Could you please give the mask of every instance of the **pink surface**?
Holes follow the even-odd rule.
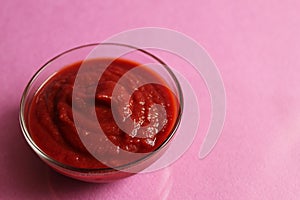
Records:
[[[300,199],[300,90],[299,86],[300,60],[300,28],[299,1],[238,1],[176,1],[114,1],[29,1],[5,0],[0,2],[0,83],[1,87],[0,108],[0,199],[140,199],[205,199]],[[157,26],[174,29],[189,35],[206,48],[218,66],[223,78],[227,94],[227,116],[223,132],[217,145],[209,156],[203,160],[198,160],[197,155],[206,127],[201,127],[198,136],[189,150],[174,165],[157,172],[137,175],[111,184],[88,184],[66,178],[52,171],[39,160],[26,144],[18,124],[19,103],[24,87],[36,70],[47,60],[66,49],[83,44],[100,41],[123,30],[146,26]],[[202,115],[207,113],[204,108]]]

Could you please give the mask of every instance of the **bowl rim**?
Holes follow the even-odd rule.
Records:
[[[143,49],[138,48],[130,45],[118,43],[91,43],[78,46],[67,50],[55,56],[49,60],[39,68],[29,81],[22,94],[22,97],[20,103],[19,121],[21,129],[26,140],[29,145],[38,156],[43,158],[52,164],[53,164],[62,168],[80,173],[100,173],[119,171],[124,171],[121,169],[128,169],[137,165],[153,156],[165,147],[171,140],[174,136],[180,124],[183,111],[184,102],[182,90],[179,82],[176,76],[168,65],[159,58],[151,53]],[[31,137],[28,129],[26,123],[25,116],[26,98],[32,86],[37,78],[50,63],[64,55],[76,50],[84,48],[93,46],[97,47],[99,45],[110,45],[126,47],[132,49],[132,51],[136,50],[141,52],[151,57],[160,63],[167,71],[171,77],[175,84],[176,88],[178,92],[179,104],[179,109],[175,124],[166,140],[152,152],[132,162],[127,163],[117,167],[97,168],[81,168],[72,166],[58,161],[48,155],[42,150],[38,146]]]

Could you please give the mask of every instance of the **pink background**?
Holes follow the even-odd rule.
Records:
[[[219,0],[203,1],[131,1],[127,0],[119,1],[78,1],[63,1],[3,0],[0,4],[0,83],[1,87],[0,104],[0,199],[213,199],[300,199],[300,193],[300,78],[300,38],[300,1],[245,0],[241,1]],[[227,117],[221,138],[211,154],[203,160],[198,160],[197,156],[203,135],[201,130],[190,149],[174,165],[157,172],[137,175],[111,184],[88,184],[66,178],[52,171],[37,158],[26,143],[20,130],[18,122],[19,103],[24,87],[36,70],[46,61],[64,50],[83,44],[97,42],[121,31],[144,26],[156,26],[174,29],[188,35],[204,46],[218,66],[223,78],[227,94]]]

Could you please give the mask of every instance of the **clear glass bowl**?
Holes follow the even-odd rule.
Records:
[[[149,52],[130,46],[122,44],[107,43],[90,44],[77,47],[66,51],[53,58],[44,64],[34,75],[29,82],[23,93],[20,108],[20,125],[25,138],[27,142],[36,154],[48,165],[60,173],[72,178],[89,182],[107,182],[127,177],[146,168],[158,159],[165,151],[168,147],[176,131],[181,119],[181,115],[183,107],[183,99],[180,85],[176,77],[170,68],[161,60]],[[78,61],[85,60],[95,48],[100,45],[106,45],[111,50],[120,50],[120,48],[125,48],[131,52],[122,56],[122,58],[140,63],[158,63],[164,67],[149,67],[158,73],[164,80],[176,95],[179,101],[180,107],[175,126],[169,136],[157,149],[141,159],[140,159],[117,168],[104,168],[94,169],[78,168],[64,164],[52,158],[42,151],[32,138],[28,126],[28,120],[29,110],[33,97],[45,82],[53,75],[62,68]]]

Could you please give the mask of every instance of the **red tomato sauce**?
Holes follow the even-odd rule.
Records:
[[[29,109],[28,125],[31,136],[36,145],[46,154],[53,159],[67,165],[79,168],[104,168],[108,167],[96,159],[86,148],[78,134],[78,129],[82,133],[84,133],[85,141],[89,141],[89,149],[93,148],[97,154],[109,156],[112,161],[117,163],[119,161],[113,161],[115,155],[119,154],[120,150],[137,153],[145,153],[152,152],[161,146],[174,130],[179,116],[180,108],[179,102],[176,96],[168,87],[163,79],[158,74],[146,67],[142,67],[142,73],[127,73],[140,64],[128,60],[120,59],[115,60],[104,70],[108,59],[97,59],[84,62],[88,70],[84,70],[80,77],[76,75],[83,61],[80,61],[65,67],[56,73],[44,83],[34,96]],[[137,83],[146,80],[155,80],[155,83],[150,83],[137,87],[130,97],[129,102],[125,102],[124,96],[128,95],[129,88],[135,88]],[[101,127],[106,137],[100,137],[100,139],[108,140],[115,145],[112,146],[99,146],[97,142],[100,134],[96,131]],[[80,78],[82,82],[87,83],[80,86],[78,90],[80,95],[74,99],[72,95],[74,86],[75,78]],[[121,89],[115,99],[112,97],[113,91],[117,83],[126,72],[128,76],[121,83]],[[98,78],[98,84],[96,88],[96,92],[92,90],[91,77],[98,76],[97,70],[103,70],[102,76]],[[151,110],[151,107],[155,104],[161,105],[165,110],[164,116],[158,112]],[[74,120],[74,111],[84,123],[84,126],[75,127]],[[111,107],[112,101],[116,101],[114,105],[120,105],[115,109],[118,111],[116,116],[113,115]],[[97,117],[97,121],[93,121],[89,119],[89,113],[95,112]],[[119,127],[116,120],[126,128],[127,133]],[[143,130],[140,128],[147,126],[149,127]]]

